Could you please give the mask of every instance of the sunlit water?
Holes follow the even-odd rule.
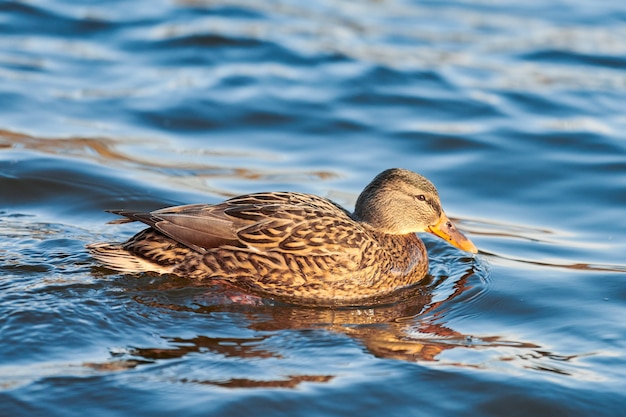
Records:
[[[626,3],[615,1],[319,1],[127,1],[2,1],[0,4],[0,416],[168,415],[454,416],[619,416],[626,407]],[[431,256],[430,279],[398,303],[367,309],[307,309],[273,303],[236,303],[226,287],[196,287],[182,278],[118,275],[97,265],[84,248],[86,243],[129,238],[140,225],[106,225],[108,208],[154,209],[175,204],[218,201],[247,191],[290,190],[320,194],[351,208],[362,187],[381,170],[395,165],[423,173],[438,186],[446,210],[482,251],[474,258],[425,235]]]

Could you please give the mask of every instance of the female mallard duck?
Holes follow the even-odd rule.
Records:
[[[436,188],[423,176],[404,169],[389,169],[380,174],[360,193],[353,215],[329,200],[318,196],[292,192],[272,192],[243,195],[215,205],[193,204],[162,209],[148,213],[120,210],[110,212],[127,217],[111,223],[139,221],[151,226],[122,244],[99,243],[87,246],[93,256],[112,269],[129,273],[154,271],[163,274],[173,274],[199,280],[216,279],[225,280],[245,290],[295,303],[313,305],[346,305],[372,302],[401,288],[419,282],[428,272],[428,260],[425,246],[415,232],[431,232],[464,251],[477,253],[475,245],[455,228],[442,210]]]

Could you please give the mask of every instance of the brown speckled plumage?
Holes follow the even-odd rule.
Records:
[[[444,226],[447,240],[463,249],[475,252],[475,247],[455,229],[442,212],[436,190],[425,178],[408,170],[392,169],[383,172],[368,185],[359,198],[354,216],[328,199],[313,195],[291,192],[272,192],[243,195],[215,205],[198,204],[168,208],[147,213],[118,210],[111,211],[126,218],[114,222],[140,221],[150,226],[123,244],[96,244],[87,246],[93,255],[109,267],[125,272],[155,271],[161,273],[170,273],[196,280],[220,279],[229,281],[245,290],[295,303],[315,305],[338,305],[357,304],[386,295],[397,289],[419,282],[427,273],[428,265],[426,248],[414,232],[430,231],[444,237],[432,228]]]

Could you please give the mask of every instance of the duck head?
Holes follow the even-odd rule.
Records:
[[[478,253],[476,246],[456,228],[443,211],[438,193],[433,184],[423,176],[409,170],[394,168],[384,171],[375,177],[365,188],[358,198],[356,203],[354,215],[355,219],[366,224],[383,233],[402,235],[411,233],[426,232],[436,235],[459,249],[473,253]]]

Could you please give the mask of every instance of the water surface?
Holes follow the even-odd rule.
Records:
[[[0,416],[166,415],[439,416],[455,415],[490,416],[622,415],[626,404],[626,244],[624,214],[626,196],[626,5],[609,1],[562,0],[557,2],[469,1],[218,1],[111,1],[101,5],[73,0],[0,2],[0,405]],[[361,189],[379,172],[394,165],[418,171],[436,183],[446,210],[481,250],[475,258],[424,235],[431,256],[430,279],[397,303],[363,309],[308,309],[274,303],[237,304],[229,288],[193,286],[182,278],[119,275],[98,265],[83,248],[88,242],[127,239],[140,225],[107,225],[109,208],[154,209],[175,204],[218,201],[245,192],[288,190],[320,194],[351,209]]]

